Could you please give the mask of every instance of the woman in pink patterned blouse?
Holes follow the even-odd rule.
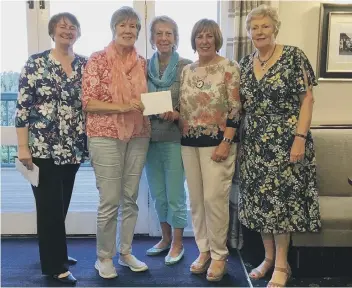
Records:
[[[96,184],[100,194],[100,201],[97,218],[97,259],[95,266],[102,278],[115,278],[117,274],[112,259],[116,253],[116,243],[117,217],[119,212],[121,219],[119,241],[119,264],[128,267],[133,271],[138,272],[148,270],[147,265],[139,260],[131,254],[131,245],[138,214],[138,207],[136,203],[140,179],[148,148],[150,135],[150,124],[148,118],[143,116],[144,107],[140,99],[141,93],[147,92],[146,73],[146,61],[138,55],[134,46],[138,36],[141,26],[139,17],[131,7],[122,7],[113,14],[110,25],[113,36],[111,43],[103,50],[92,54],[86,66],[83,78],[83,106],[87,114],[87,131],[91,162],[96,176]]]

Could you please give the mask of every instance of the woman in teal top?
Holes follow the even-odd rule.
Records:
[[[180,135],[177,121],[179,117],[178,109],[180,77],[183,67],[193,61],[181,58],[176,51],[179,38],[178,35],[178,27],[174,20],[166,16],[155,17],[150,26],[150,41],[153,47],[157,50],[148,62],[148,91],[151,92],[171,90],[171,93],[174,110],[160,115],[151,116],[151,125],[152,129],[151,140],[147,157],[146,170],[150,191],[160,223],[162,234],[162,240],[151,248],[147,250],[147,255],[157,255],[164,251],[169,250],[168,254],[165,258],[165,264],[169,265],[177,263],[182,257],[184,253],[184,249],[182,243],[183,231],[187,224],[187,214],[186,195],[184,187],[184,172],[181,154]]]

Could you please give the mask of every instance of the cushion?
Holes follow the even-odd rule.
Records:
[[[352,172],[352,127],[336,128],[325,129],[317,127],[318,128],[312,128],[312,133],[316,151],[317,171],[318,189],[319,195],[326,196],[347,196],[352,197],[352,187],[348,182],[348,177],[350,177]]]
[[[352,197],[330,197],[324,196],[319,198],[320,208],[322,227],[323,229],[340,230],[352,230]]]

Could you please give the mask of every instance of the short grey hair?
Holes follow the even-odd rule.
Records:
[[[218,24],[213,20],[204,18],[204,19],[199,20],[194,26],[192,30],[191,37],[191,45],[194,52],[196,51],[196,47],[195,40],[198,34],[204,31],[208,31],[214,35],[215,41],[215,48],[216,52],[219,52],[223,44],[223,38],[222,33]]]
[[[110,28],[112,33],[112,38],[114,39],[116,32],[116,25],[120,24],[121,22],[126,21],[130,19],[136,20],[137,35],[137,39],[141,28],[141,21],[139,16],[136,11],[132,8],[127,6],[123,6],[114,12],[111,18],[110,24]]]
[[[251,22],[254,18],[263,17],[267,17],[271,18],[274,24],[274,33],[275,37],[276,37],[278,33],[281,26],[281,22],[279,19],[278,13],[276,8],[264,4],[261,5],[255,8],[247,15],[246,20],[246,28],[248,35],[250,32],[250,28]]]
[[[156,24],[161,23],[169,24],[172,28],[174,36],[175,42],[175,50],[177,49],[179,42],[179,35],[178,26],[176,22],[171,18],[167,16],[163,15],[162,16],[158,16],[153,19],[150,24],[150,39],[149,39],[151,46],[152,44],[153,49],[155,49],[154,39],[155,29]]]

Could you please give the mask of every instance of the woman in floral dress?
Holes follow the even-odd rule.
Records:
[[[37,226],[42,273],[51,276],[57,281],[68,284],[73,284],[77,281],[68,270],[65,264],[75,264],[77,261],[67,255],[65,220],[69,206],[76,174],[80,166],[88,156],[81,101],[81,86],[83,69],[87,59],[73,52],[73,46],[80,35],[80,25],[75,16],[69,13],[62,13],[52,16],[49,22],[49,34],[55,43],[55,48],[30,56],[22,71],[19,81],[19,90],[15,120],[18,139],[18,159],[29,169],[33,169],[33,163],[39,167],[39,187],[32,187],[36,202],[37,214]]]
[[[240,92],[244,113],[243,120],[242,141],[240,153],[240,186],[241,190],[239,204],[240,211],[239,218],[246,227],[261,233],[265,249],[265,260],[250,273],[250,278],[261,279],[270,268],[275,267],[269,286],[285,286],[291,272],[287,260],[287,256],[290,234],[294,232],[316,232],[321,228],[316,180],[316,167],[313,141],[309,129],[312,115],[313,103],[312,86],[317,85],[313,70],[305,54],[297,47],[276,44],[275,39],[280,26],[276,10],[270,7],[263,5],[251,11],[247,18],[247,30],[257,50],[252,54],[243,58],[240,63],[241,69]]]

